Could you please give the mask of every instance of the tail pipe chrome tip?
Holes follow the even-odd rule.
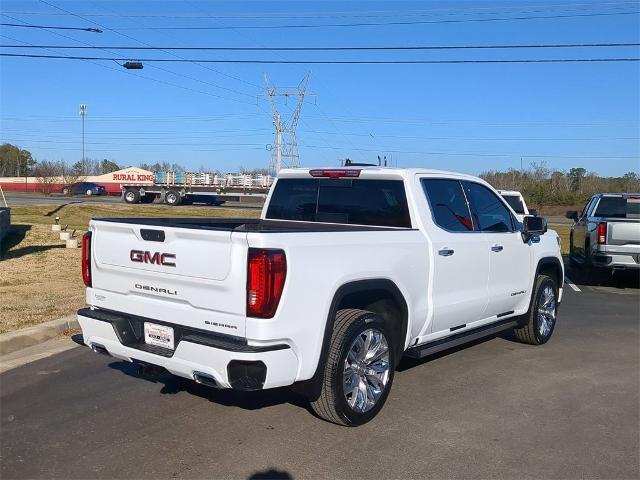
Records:
[[[97,343],[92,343],[91,345],[91,349],[96,353],[97,353],[105,355],[110,356],[110,355],[106,348],[102,345]]]
[[[196,382],[200,384],[215,388],[220,388],[213,376],[207,373],[196,371],[193,372],[193,377]]]

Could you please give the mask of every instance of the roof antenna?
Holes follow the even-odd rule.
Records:
[[[378,166],[381,166],[381,159],[379,155],[377,156],[378,162]]]

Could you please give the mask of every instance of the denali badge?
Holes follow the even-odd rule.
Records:
[[[137,289],[154,292],[161,293],[168,295],[178,295],[178,292],[175,290],[173,290],[146,285],[138,284],[134,284],[135,288]]]
[[[175,262],[176,256],[175,254],[156,252],[152,254],[148,251],[132,250],[130,252],[130,260],[134,262],[155,264],[160,265],[171,267],[175,267],[176,266]]]

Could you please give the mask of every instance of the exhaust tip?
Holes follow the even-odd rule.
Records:
[[[193,371],[193,377],[196,382],[203,385],[215,388],[220,388],[213,376],[209,374],[203,372]]]
[[[103,345],[95,343],[91,343],[91,349],[96,353],[102,354],[105,355],[110,356],[110,355],[108,351]]]

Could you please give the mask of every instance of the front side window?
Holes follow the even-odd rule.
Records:
[[[478,183],[465,181],[464,184],[465,193],[469,202],[474,222],[476,229],[485,232],[509,232],[513,231],[513,226],[512,217],[509,211],[501,199],[488,188]]]
[[[584,217],[588,212],[590,208],[590,207],[595,201],[594,197],[593,199],[592,197],[586,204],[583,210],[580,214],[580,218]]]
[[[277,181],[265,218],[272,219],[347,224],[411,228],[411,223],[403,180],[327,179],[285,179]]]
[[[435,223],[442,228],[449,231],[460,232],[467,232],[473,230],[473,224],[460,182],[458,180],[446,179],[436,179],[426,178],[422,180],[423,188],[430,204]]]

